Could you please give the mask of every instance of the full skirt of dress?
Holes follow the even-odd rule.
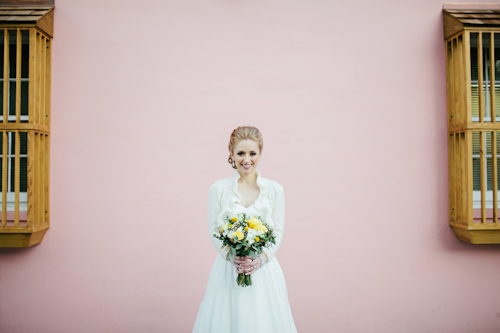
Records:
[[[237,285],[237,274],[235,266],[230,262],[218,255],[211,270],[204,298],[200,305],[194,328],[193,333],[280,333],[292,333],[297,332],[288,299],[287,289],[284,275],[277,258],[273,258],[261,268],[252,274],[252,286],[242,287]]]

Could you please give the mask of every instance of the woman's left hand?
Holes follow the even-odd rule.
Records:
[[[252,274],[260,268],[261,265],[260,258],[252,259],[252,257],[248,256],[243,257],[235,256],[233,260],[234,260],[234,263],[240,268],[237,268],[237,273],[240,274],[244,272],[246,276]]]

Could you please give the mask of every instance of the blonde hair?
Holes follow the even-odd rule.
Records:
[[[233,152],[235,146],[240,142],[247,139],[251,139],[257,143],[259,147],[259,152],[262,152],[263,146],[263,140],[261,132],[255,127],[249,126],[241,126],[232,131],[230,137],[229,146],[228,146],[230,154],[228,160],[228,161],[232,166],[233,160],[231,157],[231,153]],[[235,169],[238,167],[231,166]]]

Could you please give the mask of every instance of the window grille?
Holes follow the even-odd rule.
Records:
[[[27,247],[40,243],[50,225],[49,184],[50,146],[50,92],[51,70],[51,43],[53,32],[53,5],[32,7],[18,6],[0,7],[0,193],[0,247]]]
[[[443,7],[446,54],[447,77],[448,131],[449,189],[449,222],[458,238],[469,243],[486,244],[500,243],[500,225],[498,219],[499,206],[498,199],[500,184],[499,170],[500,146],[500,4],[450,4]]]

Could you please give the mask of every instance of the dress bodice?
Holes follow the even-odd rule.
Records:
[[[241,213],[245,213],[246,214],[248,218],[261,216],[263,215],[261,210],[260,210],[253,204],[248,207],[245,207],[239,204],[237,204],[236,207],[235,214]]]
[[[280,246],[284,234],[285,210],[285,206],[284,189],[279,183],[262,177],[259,171],[256,171],[257,175],[257,184],[260,190],[259,195],[253,204],[246,208],[240,204],[242,198],[237,190],[238,184],[238,180],[241,176],[236,170],[233,177],[219,180],[213,183],[209,190],[208,211],[208,216],[209,234],[212,242],[222,258],[226,258],[227,250],[222,247],[222,242],[213,237],[225,223],[225,218],[241,212],[251,215],[258,216],[272,228],[275,235],[276,244],[269,249],[267,248],[263,250],[270,262]]]

